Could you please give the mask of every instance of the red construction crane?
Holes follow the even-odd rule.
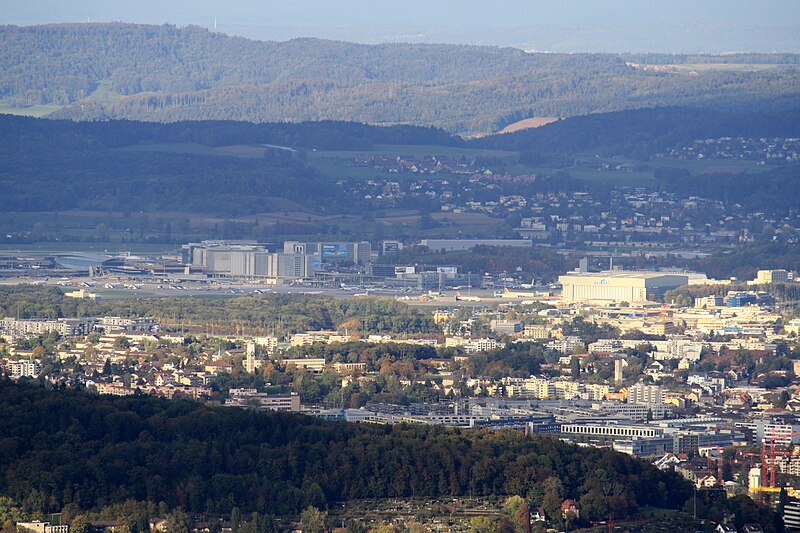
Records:
[[[775,488],[776,484],[776,459],[777,455],[787,456],[790,452],[785,450],[777,451],[776,446],[778,440],[791,439],[796,436],[800,436],[800,432],[776,435],[774,428],[772,428],[770,437],[766,437],[762,440],[761,461],[761,471],[762,477],[761,482],[761,486]]]

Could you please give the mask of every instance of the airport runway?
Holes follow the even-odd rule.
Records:
[[[87,293],[95,294],[101,299],[169,297],[203,297],[210,298],[267,295],[267,294],[320,296],[343,299],[370,297],[391,298],[414,306],[437,307],[464,307],[475,308],[496,306],[500,304],[522,303],[518,300],[494,297],[490,291],[477,291],[463,299],[456,299],[455,291],[445,291],[439,296],[416,290],[358,286],[344,288],[311,287],[300,285],[279,285],[239,282],[228,280],[181,281],[176,283],[164,282],[159,280],[127,279],[113,277],[91,278],[87,277],[45,278],[16,277],[0,280],[0,285],[31,284],[35,285],[56,286],[67,292],[83,290]]]

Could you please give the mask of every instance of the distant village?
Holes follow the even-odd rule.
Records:
[[[432,213],[481,213],[495,217],[520,216],[522,221],[515,230],[519,236],[549,243],[583,243],[640,245],[666,249],[682,245],[733,244],[753,241],[754,233],[765,230],[793,234],[800,225],[796,213],[778,221],[771,214],[747,211],[739,205],[690,196],[684,197],[669,192],[651,192],[621,184],[613,188],[610,199],[594,198],[589,191],[554,191],[552,186],[545,186],[548,177],[534,173],[522,174],[509,172],[498,160],[440,155],[411,156],[362,154],[354,156],[353,167],[369,167],[397,177],[380,180],[340,180],[336,183],[347,195],[375,209],[422,208]],[[800,155],[800,139],[719,138],[702,140],[657,155],[655,159],[752,161],[765,164],[796,161]],[[582,163],[573,165],[591,173],[623,173],[646,169],[647,163],[621,163]],[[434,181],[422,176],[441,175]]]
[[[724,137],[722,138],[699,140],[689,144],[677,147],[661,155],[661,157],[672,157],[684,160],[688,159],[695,160],[738,160],[753,161],[762,164],[778,164],[791,163],[800,160],[800,138],[758,138]]]

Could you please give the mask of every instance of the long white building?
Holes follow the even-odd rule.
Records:
[[[620,303],[624,301],[631,303],[651,300],[669,290],[688,284],[689,275],[684,273],[663,273],[620,271],[608,271],[596,273],[589,273],[571,272],[558,278],[563,287],[562,294],[562,301],[566,303],[589,302]]]
[[[459,251],[470,250],[478,246],[516,247],[531,248],[534,242],[529,239],[422,239],[419,244],[427,247],[432,250]]]
[[[46,319],[42,318],[24,319],[19,319],[11,317],[5,317],[0,322],[0,334],[7,335],[13,337],[23,337],[40,335],[44,335],[50,332],[55,332],[63,336],[76,336],[85,335],[93,331],[98,319],[90,318],[68,318]]]

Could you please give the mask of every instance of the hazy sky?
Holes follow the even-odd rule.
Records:
[[[670,51],[680,52],[800,51],[800,0],[557,0],[260,0],[0,0],[0,23],[24,25],[54,22],[118,21],[148,23],[194,24],[212,28],[215,17],[219,31],[256,38],[282,40],[305,35],[361,42],[403,41],[510,45],[540,50],[567,51]]]

